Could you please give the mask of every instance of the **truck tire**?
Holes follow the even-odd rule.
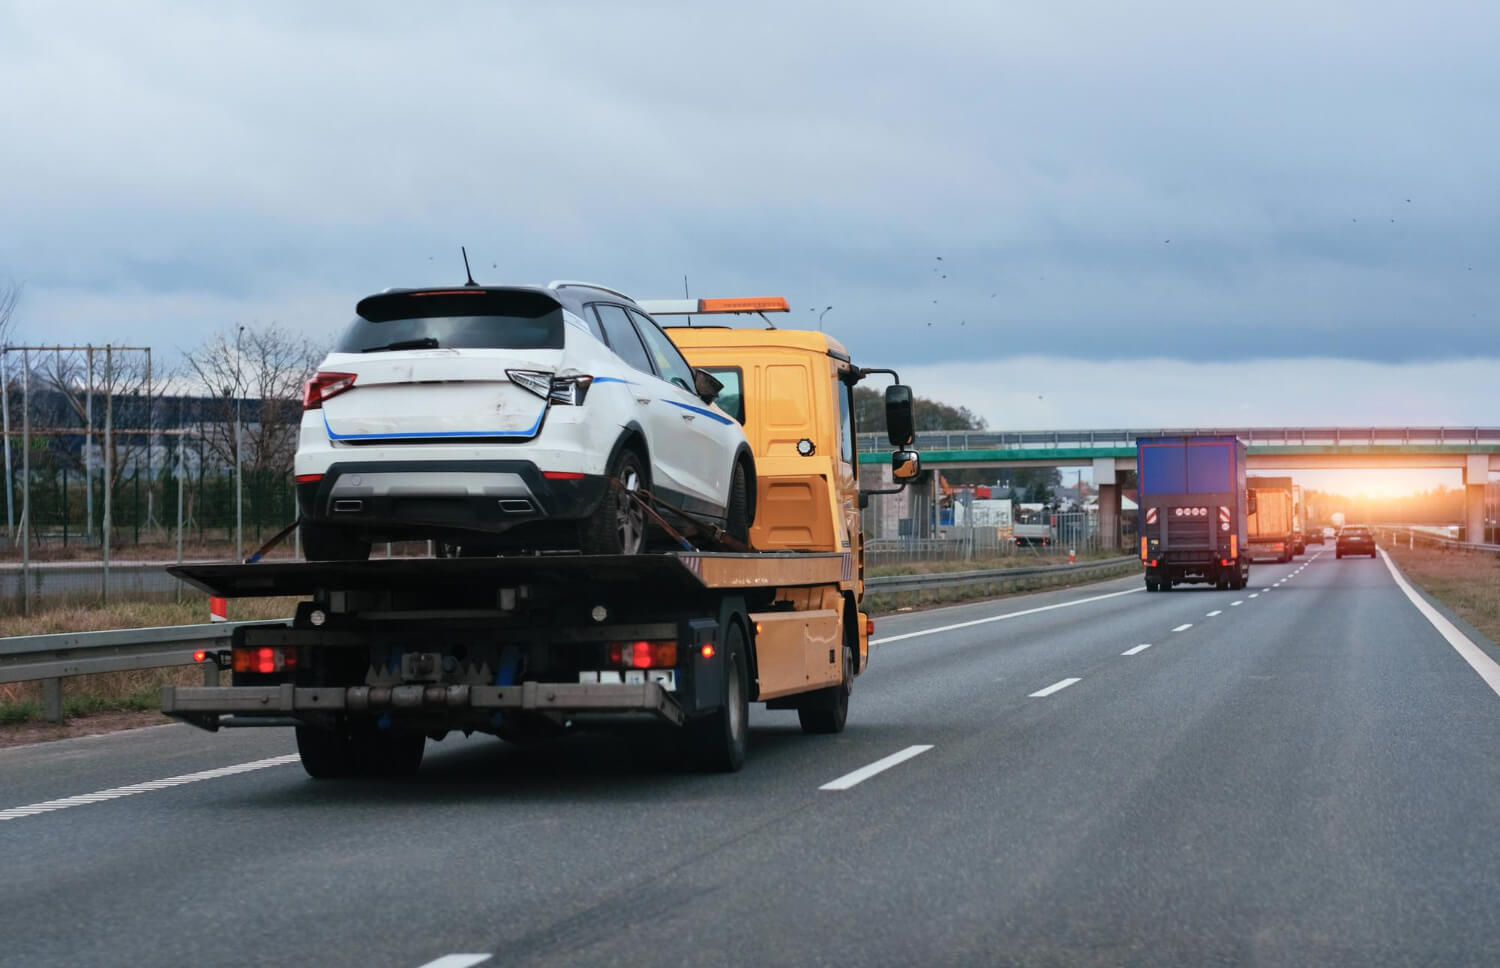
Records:
[[[1160,583],[1149,577],[1145,578],[1145,587],[1148,592],[1158,592],[1160,589]]]
[[[584,555],[631,555],[641,553],[645,547],[646,519],[642,508],[610,484],[593,514],[581,523],[580,544]],[[648,482],[640,456],[627,446],[621,450],[609,472],[610,477],[620,480],[627,490],[635,491],[645,488]]]
[[[1231,578],[1226,574],[1220,574],[1215,581],[1215,586],[1216,590],[1229,590],[1231,586]]]
[[[321,523],[302,523],[301,528],[301,541],[304,558],[308,561],[345,561],[368,560],[372,546],[369,541],[362,540],[347,529]]]
[[[688,746],[695,766],[705,772],[737,772],[744,764],[748,741],[748,682],[745,637],[739,625],[731,621],[724,643],[725,683],[723,702],[718,710],[685,724]]]
[[[799,722],[804,733],[815,734],[837,734],[843,731],[846,724],[853,677],[853,649],[846,641],[843,647],[843,681],[837,685],[818,690],[808,696],[798,708]]]
[[[751,522],[749,507],[748,482],[744,464],[737,461],[732,475],[727,508],[725,530],[734,538],[748,546]]]
[[[296,742],[299,756],[306,773],[313,779],[334,779],[357,775],[359,767],[349,735],[344,727],[328,729],[300,725],[295,727]]]

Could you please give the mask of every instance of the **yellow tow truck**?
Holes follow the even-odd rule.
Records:
[[[513,739],[646,718],[674,724],[694,762],[704,769],[737,771],[746,759],[749,701],[796,710],[806,733],[837,733],[845,727],[853,681],[868,666],[871,622],[864,611],[862,502],[856,471],[853,387],[865,378],[894,370],[858,368],[842,345],[821,332],[775,329],[764,313],[788,311],[784,298],[642,301],[652,315],[719,318],[753,313],[765,328],[685,325],[666,329],[688,360],[722,384],[715,403],[743,425],[755,456],[754,519],[748,550],[678,550],[627,556],[546,555],[178,566],[173,573],[217,597],[303,596],[292,623],[236,627],[230,649],[204,656],[233,674],[230,686],[164,687],[162,711],[199,727],[292,726],[306,772],[318,778],[415,772],[427,741],[453,730],[486,732]],[[919,474],[909,389],[896,381],[884,391],[896,490]],[[658,508],[652,518],[681,544],[702,531]]]

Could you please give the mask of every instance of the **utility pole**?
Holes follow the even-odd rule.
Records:
[[[112,345],[106,344],[105,378],[106,399],[105,408],[103,494],[104,502],[102,524],[102,600],[107,604],[109,596],[109,571],[111,546],[113,454],[112,441],[112,410],[113,394]]]
[[[245,326],[239,325],[236,338],[235,369],[235,418],[234,437],[236,504],[236,562],[243,561],[243,499],[242,476],[241,392],[241,340]]]
[[[86,515],[86,535],[88,540],[94,540],[94,503],[92,487],[93,473],[93,445],[92,432],[94,357],[93,348],[91,344],[86,348],[86,381],[85,414],[86,423],[84,441]]]
[[[23,396],[22,400],[23,440],[23,473],[20,536],[22,548],[22,564],[21,575],[23,590],[22,603],[24,616],[30,616],[31,598],[31,584],[29,546],[30,542],[30,452],[29,378],[29,350],[23,350]]]
[[[10,426],[6,372],[8,365],[8,347],[0,348],[0,420],[3,420],[5,478],[7,521],[7,537],[14,539],[13,479],[11,449],[9,440]]]

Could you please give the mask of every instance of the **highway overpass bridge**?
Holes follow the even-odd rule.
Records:
[[[1141,437],[1207,434],[1239,437],[1247,445],[1249,469],[1376,469],[1409,468],[1456,469],[1462,472],[1466,495],[1465,520],[1470,535],[1484,535],[1485,489],[1491,470],[1500,471],[1500,428],[1467,427],[1327,428],[1186,428],[1000,432],[982,431],[943,431],[919,433],[916,443],[926,467],[935,469],[985,467],[1090,467],[1099,490],[1101,525],[1107,543],[1118,531],[1120,500],[1117,473],[1136,470],[1136,440]],[[890,446],[883,434],[859,434],[860,465],[888,462]]]

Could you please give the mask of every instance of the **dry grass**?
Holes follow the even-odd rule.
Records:
[[[1064,564],[1068,563],[1067,553],[1048,552],[1036,554],[1018,553],[999,558],[913,562],[871,566],[866,569],[867,577],[886,577],[899,575],[922,574],[1025,568]],[[1075,557],[1078,562],[1109,559],[1129,554],[1128,547],[1117,550],[1081,553]]]
[[[989,584],[979,584],[943,589],[929,589],[916,592],[899,592],[868,595],[865,601],[866,611],[875,616],[948,604],[1003,598],[1041,590],[1067,587],[1114,579],[1138,573],[1139,565],[1133,561],[1122,562],[1120,569],[1100,572],[1028,576],[1023,578],[1003,580]],[[1017,563],[1009,567],[1022,567]],[[1118,557],[1112,554],[1104,557]]]
[[[1500,642],[1500,558],[1491,555],[1420,547],[1413,549],[1385,546],[1387,550],[1407,577],[1450,608],[1492,642]]]

